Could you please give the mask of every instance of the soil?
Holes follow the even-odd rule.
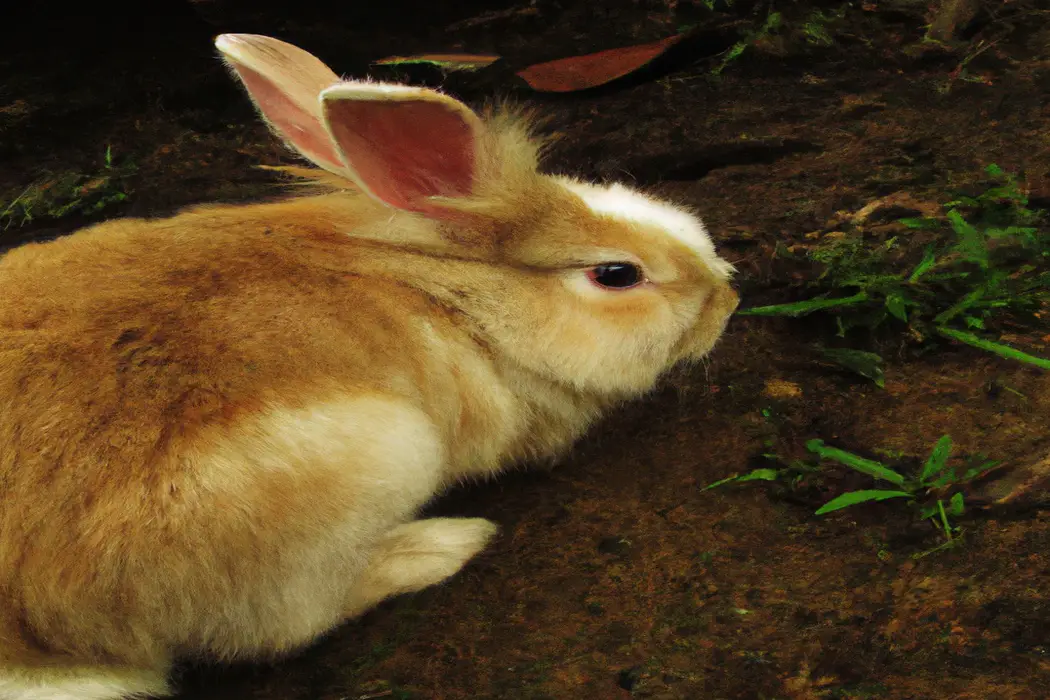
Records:
[[[434,513],[488,517],[501,525],[500,540],[446,585],[392,600],[286,661],[228,666],[188,663],[178,671],[179,700],[407,698],[962,699],[1045,699],[1050,682],[1050,512],[1038,497],[1010,510],[968,510],[960,545],[915,558],[943,541],[937,529],[895,500],[814,516],[820,502],[866,482],[836,471],[814,493],[777,483],[701,490],[715,480],[763,465],[765,452],[801,456],[801,444],[813,437],[869,457],[894,452],[921,459],[940,435],[950,433],[960,455],[984,454],[1009,464],[1030,465],[1050,452],[1050,374],[962,346],[943,344],[926,354],[884,342],[886,388],[821,362],[813,346],[831,335],[811,322],[739,316],[705,366],[674,374],[657,392],[610,415],[557,468],[518,472],[447,494],[429,508]],[[1035,207],[1050,203],[1050,17],[1033,2],[1025,21],[1013,21],[993,2],[957,32],[958,45],[938,48],[923,43],[924,2],[852,4],[829,45],[806,43],[790,32],[813,7],[835,10],[833,1],[785,11],[785,31],[749,49],[714,79],[709,72],[749,11],[709,12],[702,3],[566,0],[559,2],[361,3],[338,10],[303,3],[157,2],[151,15],[99,5],[60,17],[43,13],[8,24],[8,50],[0,59],[0,192],[20,191],[45,172],[98,172],[108,145],[116,163],[133,163],[125,200],[91,214],[38,218],[0,233],[3,247],[64,234],[101,217],[167,215],[191,203],[271,198],[285,193],[276,175],[252,166],[295,162],[267,131],[215,56],[210,38],[223,31],[269,33],[306,48],[346,75],[379,74],[370,60],[427,51],[497,52],[517,65],[662,39],[686,24],[712,28],[688,60],[598,90],[557,96],[532,93],[498,71],[486,84],[450,78],[450,90],[475,105],[499,94],[533,102],[552,118],[545,130],[558,134],[545,167],[593,178],[621,178],[699,209],[724,253],[737,265],[744,306],[794,300],[801,271],[782,251],[811,244],[840,214],[899,191],[933,203],[976,181],[989,162],[1020,174]],[[1046,330],[1017,339],[1032,353],[1047,355]],[[959,67],[982,41],[995,46]],[[411,78],[440,83],[441,73],[424,71]]]

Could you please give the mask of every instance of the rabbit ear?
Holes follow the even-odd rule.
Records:
[[[224,34],[217,37],[215,45],[243,84],[262,115],[278,134],[299,152],[321,167],[344,176],[346,171],[325,127],[319,96],[324,89],[339,82],[340,78],[316,57],[290,44],[266,36],[247,34]]]
[[[374,197],[393,207],[442,217],[442,209],[430,197],[464,197],[474,193],[479,143],[483,128],[480,118],[463,103],[432,90],[401,85],[347,81],[330,87],[321,93],[324,118],[330,134],[354,180]]]

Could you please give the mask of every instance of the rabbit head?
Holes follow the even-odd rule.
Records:
[[[728,283],[733,267],[718,255],[702,222],[693,213],[620,184],[598,185],[539,172],[540,142],[533,137],[530,118],[505,109],[480,116],[462,103],[435,90],[379,82],[342,80],[316,57],[277,39],[253,35],[221,35],[215,43],[264,118],[285,142],[322,169],[310,176],[351,197],[367,197],[374,205],[347,227],[347,235],[366,236],[419,253],[401,258],[393,272],[469,318],[500,356],[544,378],[594,396],[620,398],[647,391],[665,370],[680,361],[700,358],[713,348],[738,300]]]

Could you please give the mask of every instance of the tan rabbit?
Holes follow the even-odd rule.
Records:
[[[168,694],[169,665],[178,657],[260,658],[292,651],[388,597],[439,583],[453,575],[493,537],[497,526],[483,519],[413,519],[428,499],[463,478],[494,474],[509,463],[559,454],[606,408],[647,391],[670,366],[706,355],[738,302],[727,281],[732,266],[717,256],[701,222],[688,212],[619,185],[598,186],[540,173],[527,122],[504,113],[484,118],[437,91],[371,82],[344,82],[316,58],[286,43],[255,35],[222,35],[216,45],[276,133],[321,169],[297,169],[319,192],[269,204],[201,206],[164,220],[113,220],[49,243],[24,245],[0,259],[0,692],[2,700],[91,700]]]

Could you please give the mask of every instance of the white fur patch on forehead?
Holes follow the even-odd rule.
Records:
[[[732,264],[717,255],[712,240],[701,220],[696,216],[683,209],[651,197],[618,183],[605,186],[595,185],[562,177],[563,184],[582,199],[595,212],[658,228],[695,251],[711,271],[722,279],[728,278],[734,270]]]

